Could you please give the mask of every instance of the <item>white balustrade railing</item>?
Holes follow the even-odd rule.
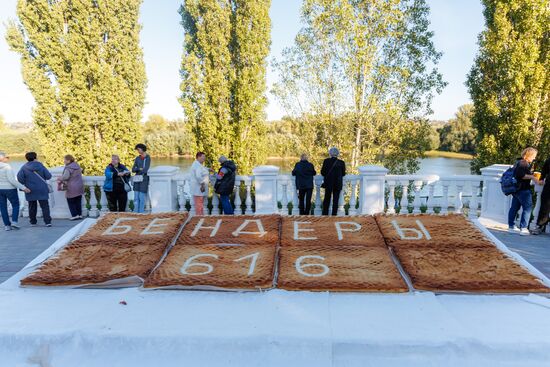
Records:
[[[387,191],[386,196],[386,207],[388,213],[419,213],[423,212],[445,214],[450,212],[459,213],[465,212],[470,218],[477,218],[481,211],[483,180],[483,176],[475,175],[440,176],[434,175],[386,175],[386,182]]]
[[[501,225],[505,225],[510,198],[503,195],[500,189],[499,178],[509,166],[503,165],[494,165],[482,169],[482,175],[463,175],[449,176],[427,175],[389,175],[383,167],[373,166],[360,167],[358,175],[345,175],[337,211],[337,215],[347,215],[370,214],[381,212],[394,213],[463,213],[471,217]],[[279,173],[279,168],[272,166],[256,167],[252,176],[240,175],[236,177],[232,201],[236,214],[269,213],[280,213],[284,215],[295,215],[299,213],[298,204],[298,194],[293,176]],[[151,169],[149,174],[151,178],[146,210],[154,212],[172,210],[195,212],[187,174],[180,173],[177,167],[164,166]],[[107,197],[103,189],[105,176],[85,176],[84,181],[86,193],[83,202],[83,216],[96,217],[108,211]],[[67,203],[63,192],[55,190],[50,197],[53,218],[69,218]],[[322,175],[314,176],[314,186],[312,198],[312,215],[321,215],[324,191],[321,186],[323,181]],[[219,197],[214,192],[213,186],[215,179],[211,177],[207,198],[204,202],[204,214],[221,214]],[[22,216],[28,216],[28,206],[24,199],[24,193],[20,192],[21,203],[20,212]],[[536,204],[533,214],[536,216],[539,210],[541,186],[535,186]],[[52,182],[61,174],[63,168],[54,168]],[[128,196],[128,210],[133,200],[133,191]]]

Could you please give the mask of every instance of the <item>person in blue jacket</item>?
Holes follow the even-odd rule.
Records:
[[[37,216],[38,204],[41,208],[44,222],[47,227],[51,227],[52,219],[50,215],[49,199],[50,189],[50,184],[46,181],[52,178],[51,174],[42,163],[37,160],[37,154],[34,152],[29,152],[25,154],[27,162],[22,166],[17,175],[17,180],[31,191],[29,193],[25,193],[26,200],[28,201],[29,211],[29,218],[31,226],[37,226]]]
[[[130,172],[127,167],[120,163],[120,159],[118,155],[112,155],[111,163],[107,166],[104,173],[105,175],[105,181],[102,189],[105,191],[107,198],[109,210],[112,212],[123,212],[126,210],[128,194],[130,188],[129,183]]]

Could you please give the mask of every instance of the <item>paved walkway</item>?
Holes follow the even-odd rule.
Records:
[[[47,248],[58,238],[70,228],[78,223],[65,220],[54,220],[52,228],[43,227],[43,223],[37,227],[30,227],[27,223],[23,224],[20,230],[14,230],[6,232],[2,230],[0,233],[0,283],[6,280],[21,269],[39,254]],[[550,235],[548,234],[537,236],[520,236],[516,234],[510,234],[505,231],[494,229],[490,229],[491,232],[511,249],[518,253],[534,266],[550,278]]]

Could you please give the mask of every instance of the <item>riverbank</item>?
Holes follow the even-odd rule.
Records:
[[[433,158],[445,158],[460,159],[469,160],[473,159],[474,155],[469,153],[462,153],[443,151],[435,150],[431,150],[433,151],[427,151],[425,154],[426,157]]]

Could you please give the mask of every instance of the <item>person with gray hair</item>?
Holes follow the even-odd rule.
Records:
[[[18,221],[20,204],[19,198],[17,190],[19,189],[25,191],[26,193],[30,193],[30,191],[27,187],[16,180],[15,175],[9,163],[9,156],[4,152],[0,152],[0,211],[6,232],[12,229],[19,229]],[[9,200],[12,207],[12,211],[11,222],[10,220],[7,204]]]
[[[296,190],[298,190],[299,210],[299,215],[307,215],[311,214],[311,203],[313,188],[313,179],[316,174],[316,172],[313,164],[308,161],[308,156],[302,153],[300,161],[296,163],[292,173],[295,178]]]
[[[103,189],[106,195],[109,209],[112,212],[125,212],[128,198],[128,192],[131,191],[129,180],[131,174],[128,168],[120,162],[120,159],[118,155],[112,155],[111,163],[106,168],[104,172],[105,178]]]
[[[329,149],[329,158],[325,159],[322,166],[321,173],[323,177],[323,182],[322,186],[324,189],[324,195],[322,213],[323,215],[327,215],[332,201],[332,214],[333,216],[337,215],[340,193],[343,187],[343,178],[346,173],[345,161],[338,159],[339,151],[337,148],[333,147]]]
[[[233,192],[235,184],[236,174],[237,168],[234,162],[223,155],[221,155],[218,160],[221,165],[216,176],[216,181],[214,185],[214,189],[215,193],[219,195],[221,204],[222,204],[223,213],[227,215],[234,215],[234,209],[230,201],[230,197]]]

